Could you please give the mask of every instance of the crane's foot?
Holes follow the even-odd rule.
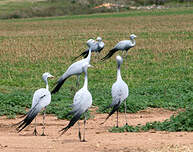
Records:
[[[33,134],[35,136],[37,136],[38,133],[35,127]]]
[[[78,135],[80,142],[81,140],[81,132],[79,131]]]
[[[40,135],[42,136],[46,136],[44,132]]]
[[[84,138],[81,142],[87,142]]]

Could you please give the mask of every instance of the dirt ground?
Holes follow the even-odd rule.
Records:
[[[93,112],[94,117],[88,120],[86,126],[86,138],[87,142],[79,142],[78,137],[78,125],[76,124],[66,132],[63,136],[59,136],[58,131],[68,124],[68,120],[58,120],[55,116],[49,115],[46,116],[46,128],[45,130],[46,136],[40,136],[42,129],[42,118],[41,114],[37,119],[39,136],[33,136],[34,122],[20,133],[18,133],[13,125],[21,120],[21,118],[12,119],[8,119],[5,117],[0,117],[0,152],[193,152],[193,132],[188,133],[186,132],[158,132],[154,131],[135,133],[112,133],[108,132],[108,129],[116,124],[116,115],[114,114],[105,124],[101,125],[99,124],[106,118],[107,114],[97,114]],[[162,109],[152,109],[150,108],[143,111],[141,111],[135,114],[128,114],[129,125],[145,124],[146,122],[153,121],[162,121],[168,118],[173,114],[176,114],[176,112]],[[125,124],[124,114],[119,114],[119,127]],[[80,123],[82,127],[84,122],[80,121]]]

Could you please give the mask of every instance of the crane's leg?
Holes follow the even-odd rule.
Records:
[[[84,114],[85,119],[84,117],[84,127],[83,138],[82,142],[86,142],[85,137],[85,131],[86,127],[85,129],[86,122],[86,118],[87,120],[86,115],[86,111]]]
[[[126,125],[128,125],[127,120],[127,107],[126,100],[128,99],[125,99],[125,115]]]
[[[117,126],[116,126],[118,129],[118,111],[120,110],[117,110]]]
[[[80,75],[77,75],[76,87],[77,91],[79,89],[79,85]]]
[[[78,127],[79,131],[78,135],[80,142],[81,140],[81,135],[80,128],[80,124],[78,120]]]
[[[124,59],[124,50],[122,50],[122,56]]]
[[[35,128],[33,132],[33,133],[36,137],[38,133],[36,127],[37,126],[36,121],[36,117],[35,119]]]
[[[125,60],[126,58],[127,60],[128,54],[128,50],[126,50]]]
[[[100,58],[99,52],[97,52],[97,60],[101,59]]]
[[[43,125],[42,129],[43,127],[43,131],[41,135],[41,136],[45,136],[44,129],[45,131],[45,120],[46,112],[46,108],[44,109],[43,118]]]

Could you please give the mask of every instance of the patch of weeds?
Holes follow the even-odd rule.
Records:
[[[111,132],[133,132],[148,131],[154,129],[152,130],[161,131],[177,132],[182,131],[193,131],[193,123],[192,119],[193,115],[193,107],[188,107],[185,112],[181,112],[177,115],[176,116],[172,116],[168,119],[167,119],[163,122],[156,121],[152,122],[149,122],[144,125],[132,126],[126,126],[120,127],[118,128],[114,127],[109,130]]]

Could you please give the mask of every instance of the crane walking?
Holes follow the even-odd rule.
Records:
[[[111,49],[107,55],[100,60],[104,60],[103,61],[111,57],[115,52],[120,51],[118,50],[125,51],[127,53],[129,49],[135,46],[136,44],[135,38],[138,37],[134,34],[131,34],[130,36],[130,40],[123,40],[117,43],[113,49]]]
[[[128,86],[122,79],[121,74],[120,67],[123,62],[123,60],[121,56],[117,56],[116,58],[118,67],[117,70],[117,78],[116,82],[112,85],[111,95],[112,93],[112,102],[109,106],[104,109],[105,110],[109,108],[112,108],[111,112],[109,114],[103,123],[100,124],[104,124],[113,113],[117,111],[117,128],[118,126],[118,111],[120,106],[123,101],[125,101],[125,114],[126,126],[127,124],[126,109],[127,107],[126,102],[127,96],[128,98],[129,92]]]

